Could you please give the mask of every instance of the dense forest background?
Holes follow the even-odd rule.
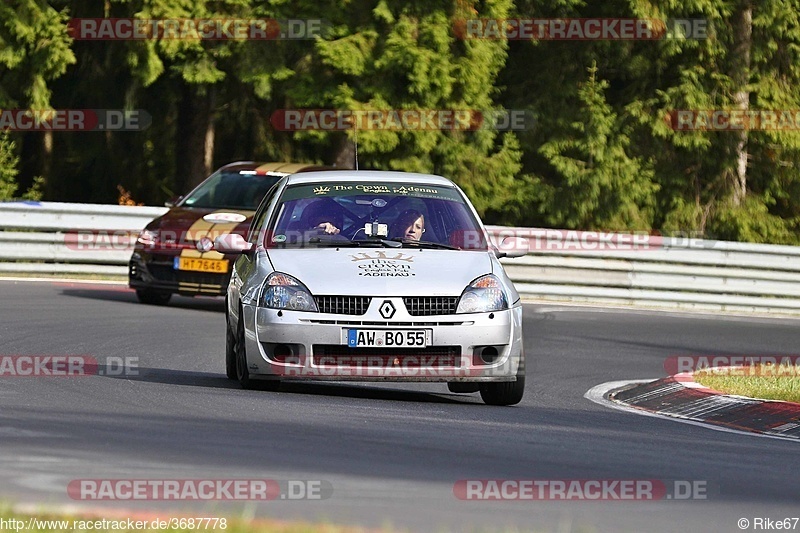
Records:
[[[452,178],[464,188],[488,223],[541,227],[695,233],[719,239],[800,244],[800,131],[674,131],[664,118],[677,109],[800,110],[800,0],[484,0],[104,0],[4,0],[0,5],[0,109],[146,109],[153,124],[142,132],[0,132],[0,199],[27,197],[54,201],[116,203],[122,191],[135,201],[155,205],[192,187],[218,166],[236,160],[311,162],[346,167],[352,165],[353,132],[286,132],[273,129],[269,117],[278,109],[525,109],[535,120],[535,127],[522,131],[358,131],[359,168],[432,172]],[[98,41],[73,40],[66,29],[70,17],[325,19],[332,25],[324,37],[311,40],[172,40]],[[549,18],[638,17],[657,19],[702,19],[708,23],[708,39],[668,38],[657,40],[541,40],[461,39],[454,30],[462,19]]]

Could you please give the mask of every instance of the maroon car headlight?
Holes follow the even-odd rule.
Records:
[[[141,244],[145,246],[152,246],[156,244],[158,240],[158,232],[151,230],[146,229],[142,230],[137,238],[137,243]]]
[[[275,309],[282,309],[296,311],[318,312],[318,308],[309,290],[299,281],[290,275],[278,272],[274,272],[267,277],[262,289],[262,294],[259,300],[260,306]]]

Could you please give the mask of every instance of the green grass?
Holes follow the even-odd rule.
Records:
[[[725,393],[761,399],[780,400],[800,403],[800,366],[790,365],[759,365],[735,368],[704,369],[694,373],[695,381],[706,387]]]

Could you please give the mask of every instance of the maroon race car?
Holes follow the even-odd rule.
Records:
[[[139,235],[129,265],[129,286],[134,289],[141,303],[165,305],[174,293],[188,296],[203,295],[224,295],[230,278],[233,257],[221,254],[213,250],[214,239],[220,234],[235,233],[245,236],[256,208],[269,189],[282,177],[294,173],[329,169],[329,167],[291,163],[236,162],[221,167],[189,193],[166,204],[171,210],[149,223]]]

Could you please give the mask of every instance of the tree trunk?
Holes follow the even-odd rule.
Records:
[[[350,139],[347,135],[342,139],[335,154],[334,163],[334,167],[342,169],[356,169],[356,161],[357,149],[354,139]]]
[[[17,166],[19,172],[16,177],[19,187],[15,194],[20,195],[24,194],[33,183],[35,177],[42,176],[45,180],[44,190],[46,197],[57,197],[64,201],[67,197],[65,192],[55,188],[57,180],[53,179],[54,141],[58,140],[57,135],[55,139],[51,130],[46,130],[42,132],[28,132],[19,135],[16,141],[18,147],[20,160]],[[58,145],[63,149],[64,143],[62,142]],[[77,192],[78,198],[81,192]]]
[[[752,6],[749,0],[742,0],[732,19],[734,35],[732,78],[735,84],[736,90],[733,98],[735,109],[745,112],[749,109],[749,101],[750,93],[747,87],[750,80],[751,46],[752,42]],[[747,149],[748,135],[747,128],[736,133],[734,150],[735,166],[733,180],[733,203],[738,206],[744,201],[747,191],[747,169],[748,153]]]
[[[180,194],[186,193],[206,178],[213,170],[213,159],[215,135],[214,122],[214,89],[210,87],[182,83],[182,96],[179,109],[177,136],[177,167],[176,185]]]
[[[42,151],[43,155],[41,163],[41,170],[39,175],[44,176],[46,180],[49,179],[52,173],[53,151],[53,133],[51,130],[43,131],[42,146]]]

